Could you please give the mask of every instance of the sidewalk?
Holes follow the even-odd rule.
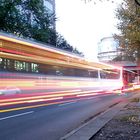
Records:
[[[132,99],[129,104],[125,106],[122,110],[120,110],[114,118],[110,121],[94,136],[89,140],[140,140],[140,97],[138,97],[133,99]]]
[[[104,112],[99,115],[91,120],[87,123],[68,134],[61,139],[62,140],[140,140],[140,93],[138,93],[128,100],[120,103],[111,107],[111,108]]]

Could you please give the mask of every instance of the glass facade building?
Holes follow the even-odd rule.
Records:
[[[55,15],[55,0],[44,0],[44,4],[46,8],[50,14]],[[53,22],[52,28],[56,29],[55,28],[55,22],[52,18]]]
[[[122,54],[122,48],[121,50],[119,40],[115,39],[112,37],[104,37],[106,38],[102,38],[100,42],[98,44],[98,57],[99,61],[102,61],[107,62],[112,60],[118,56]]]
[[[55,13],[55,0],[44,0],[44,4],[49,12],[52,14]]]

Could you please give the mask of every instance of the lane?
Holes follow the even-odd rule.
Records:
[[[54,98],[54,100],[50,100],[44,101],[43,99],[39,99],[39,102],[36,102],[36,99],[34,102],[30,102],[26,103],[23,102],[23,104],[17,104],[15,105],[14,103],[14,105],[10,102],[13,99],[11,99],[10,100],[8,99],[7,103],[9,101],[10,103],[10,106],[9,104],[5,106],[0,106],[0,113],[10,112],[11,111],[22,110],[27,109],[40,107],[52,105],[59,104],[67,103],[72,102],[83,100],[88,99],[98,98],[96,97],[101,96],[107,96],[111,94],[109,93],[110,94],[105,93],[107,94],[101,93],[95,93],[97,92],[93,93],[92,91],[84,91],[80,93],[84,93],[84,96],[77,96],[77,94],[75,98],[75,96],[71,96],[66,98],[60,98],[60,97],[55,100]],[[33,98],[37,98],[35,97],[30,97]],[[76,94],[78,93],[74,93],[72,94]],[[21,100],[21,98],[18,99]],[[0,102],[4,102],[2,101],[0,101]],[[55,95],[50,95],[53,96]],[[88,94],[89,93],[91,94]]]
[[[84,123],[87,119],[99,112],[103,107],[106,107],[113,103],[118,102],[125,99],[127,97],[123,96],[113,95],[108,95],[106,96],[97,96],[96,98],[92,98],[83,100],[75,101],[77,102],[72,102],[65,104],[64,103],[60,104],[52,105],[48,106],[44,106],[36,108],[27,109],[23,110],[15,111],[4,113],[5,116],[9,115],[10,116],[15,113],[20,114],[26,112],[34,111],[34,112],[27,115],[23,115],[6,119],[7,120],[1,120],[0,123],[0,139],[5,140],[53,140],[57,140],[64,135],[80,125],[80,124]]]
[[[84,88],[86,89],[78,89],[68,90],[64,89],[61,91],[42,92],[41,93],[23,94],[9,95],[11,96],[5,95],[7,96],[0,96],[0,113],[11,111],[20,110],[37,107],[44,106],[53,105],[51,104],[56,104],[64,102],[64,103],[68,102],[72,102],[74,100],[81,100],[84,98],[89,98],[100,95],[101,94],[109,94],[111,93],[101,92],[101,90],[90,89]]]
[[[6,95],[1,95],[0,98],[0,108],[4,106],[20,104],[22,104],[36,102],[47,101],[52,100],[50,101],[56,100],[75,97],[88,96],[92,95],[103,94],[103,91],[92,88],[93,89],[88,88],[78,89],[79,88],[71,90],[70,89],[68,90],[69,89],[64,89],[60,91],[61,90],[49,91],[45,92],[45,90],[40,92],[35,92],[31,93],[28,91],[27,93],[21,92],[23,93],[12,95],[14,94],[10,95],[12,94]]]
[[[67,105],[76,103],[78,101],[73,101],[75,102],[70,102],[57,105],[59,106],[66,106]]]

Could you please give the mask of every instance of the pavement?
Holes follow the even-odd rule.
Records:
[[[121,110],[130,103],[132,99],[140,98],[140,92],[137,91],[136,94],[135,94],[127,99],[123,101],[116,104],[114,104],[108,107],[108,109],[104,111],[98,113],[97,115],[92,118],[90,118],[90,120],[84,124],[72,131],[60,139],[61,140],[93,140],[94,135],[98,134],[96,133],[98,132],[110,121],[116,116],[117,116],[117,115],[120,111]],[[139,107],[140,109],[140,104]],[[117,127],[116,125],[115,127]]]

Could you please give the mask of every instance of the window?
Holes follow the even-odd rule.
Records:
[[[15,65],[15,70],[18,71],[22,71],[23,69],[23,62],[17,61],[15,61],[14,65],[15,63],[14,67]]]
[[[111,69],[107,70],[108,69],[100,71],[100,75],[101,79],[119,79],[120,77],[120,70],[115,69]]]
[[[31,71],[34,72],[38,73],[39,72],[38,69],[38,64],[32,63],[31,64]]]
[[[98,78],[98,71],[96,70],[90,70],[89,73],[91,78]]]

